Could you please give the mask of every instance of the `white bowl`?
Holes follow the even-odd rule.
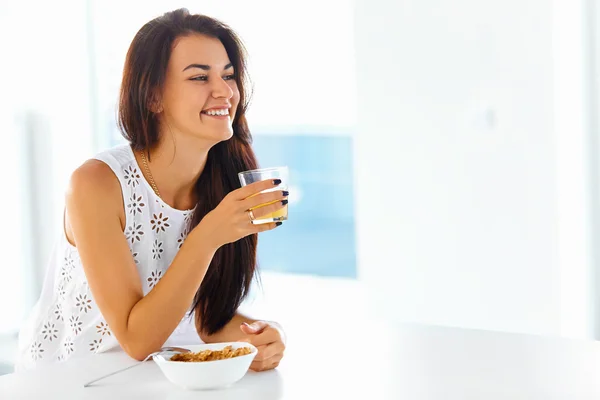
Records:
[[[153,357],[154,360],[168,380],[177,385],[186,389],[196,390],[221,388],[229,386],[241,379],[247,372],[258,351],[253,345],[243,342],[227,342],[223,343],[219,343],[195,345],[184,345],[180,346],[195,352],[206,350],[221,350],[226,346],[230,345],[235,349],[243,347],[249,347],[252,351],[250,354],[222,360],[199,362],[181,362],[168,360],[176,353],[166,352]]]

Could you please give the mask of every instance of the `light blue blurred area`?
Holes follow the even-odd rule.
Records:
[[[346,136],[322,134],[304,134],[292,135],[262,134],[258,132],[254,137],[254,148],[261,167],[267,167],[287,165],[290,170],[290,192],[298,191],[290,194],[289,220],[276,230],[260,236],[258,254],[260,269],[271,271],[341,277],[356,278],[356,260],[355,251],[352,148],[352,136]]]
[[[331,128],[299,128],[281,128],[277,133],[270,127],[267,133],[258,129],[253,131],[254,141],[253,146],[261,167],[288,166],[290,170],[290,190],[297,192],[290,195],[291,201],[289,207],[289,220],[272,232],[260,234],[258,253],[259,269],[267,271],[335,277],[356,278],[355,231],[353,185],[352,137],[349,133],[341,134]],[[123,139],[115,130],[111,145],[124,143]]]

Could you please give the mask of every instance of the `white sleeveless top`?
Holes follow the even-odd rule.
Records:
[[[72,357],[86,356],[112,349],[119,345],[97,306],[88,285],[77,249],[68,242],[62,226],[61,235],[54,247],[45,277],[40,297],[20,332],[17,358],[15,367],[17,371],[33,368],[37,365],[67,360]],[[144,295],[151,291],[164,274],[186,238],[194,210],[183,211],[172,208],[159,198],[145,179],[129,145],[121,145],[96,155],[95,158],[104,162],[110,167],[120,182],[125,208],[126,222],[124,234],[136,264]],[[164,345],[176,345],[201,343],[195,329],[193,313],[190,309]]]

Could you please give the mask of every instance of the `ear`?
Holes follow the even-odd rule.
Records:
[[[162,104],[161,104],[157,102],[152,102],[150,105],[150,111],[155,114],[159,114],[162,113],[163,109]]]
[[[155,93],[153,93],[149,102],[149,108],[152,113],[156,114],[160,114],[163,110],[162,102],[160,96],[159,96]]]

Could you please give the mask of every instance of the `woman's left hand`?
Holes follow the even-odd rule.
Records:
[[[279,325],[273,322],[261,321],[257,321],[250,324],[244,323],[240,325],[240,329],[247,336],[241,340],[249,343],[253,345],[258,349],[258,353],[251,364],[250,369],[257,371],[264,371],[276,368],[282,359],[285,348],[285,335]]]

